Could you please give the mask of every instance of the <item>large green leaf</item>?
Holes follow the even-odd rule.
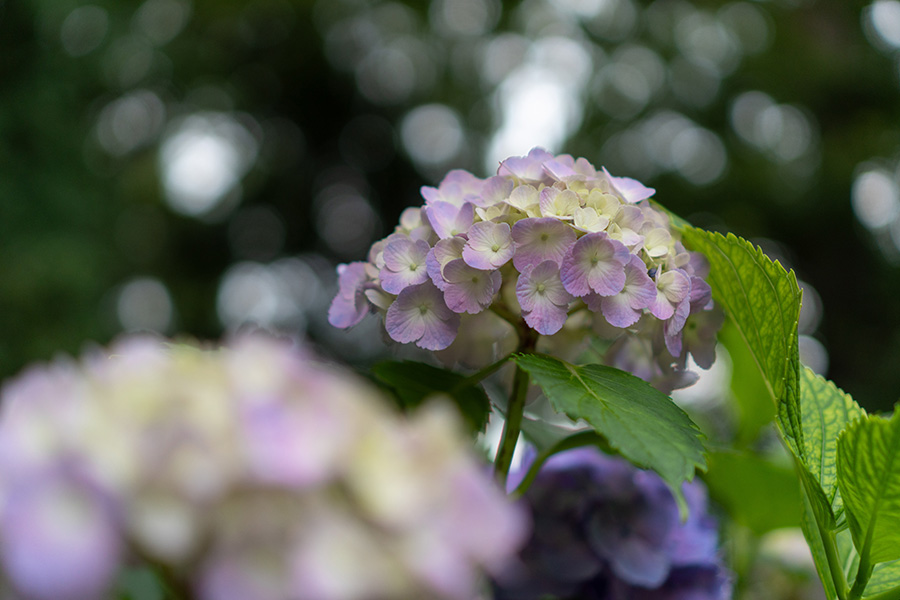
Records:
[[[733,320],[729,317],[718,334],[718,340],[727,350],[732,361],[731,388],[739,413],[736,445],[745,447],[756,440],[762,428],[773,421],[775,414],[775,406],[770,397],[762,374],[756,365],[752,353],[734,324]]]
[[[861,563],[873,564],[900,559],[900,412],[896,412],[889,420],[875,416],[859,419],[849,425],[839,437],[837,459],[838,483],[854,544],[859,552]]]
[[[800,370],[800,400],[804,450],[804,464],[809,473],[820,486],[835,517],[839,517],[844,507],[837,487],[837,438],[849,423],[865,416],[865,411],[849,396],[831,382],[816,374],[806,366]]]
[[[768,394],[775,404],[780,427],[787,443],[795,455],[802,457],[803,448],[798,391],[799,368],[797,330],[800,308],[801,294],[795,275],[767,257],[758,247],[731,234],[727,236],[687,226],[683,231],[683,240],[688,247],[705,255],[710,263],[710,272],[707,280],[711,285],[714,299],[723,306],[750,350],[755,363],[763,376]]]
[[[666,396],[642,380],[624,371],[600,365],[575,366],[548,356],[520,355],[515,360],[543,390],[555,409],[574,419],[583,419],[608,441],[609,445],[624,457],[640,467],[653,469],[669,484],[682,506],[681,483],[692,479],[696,468],[706,469],[700,431],[685,413]]]
[[[490,400],[480,384],[472,382],[460,374],[423,363],[411,361],[384,361],[373,365],[371,372],[379,382],[395,393],[403,408],[413,408],[419,405],[428,397],[439,394],[451,397],[458,407],[467,424],[473,432],[484,431],[490,412]]]
[[[704,477],[713,499],[726,508],[729,515],[737,522],[747,527],[758,535],[784,527],[797,527],[800,523],[801,500],[796,476],[791,464],[778,464],[753,453],[719,451],[710,453],[708,471]]]
[[[865,595],[869,596],[874,594],[883,593],[891,589],[900,587],[900,560],[880,564],[876,566],[868,583],[865,590]],[[900,592],[895,596],[900,598]]]

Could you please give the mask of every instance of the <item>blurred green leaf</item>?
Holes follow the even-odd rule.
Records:
[[[791,465],[780,465],[752,453],[720,451],[708,454],[709,466],[704,478],[714,499],[728,510],[728,514],[737,522],[747,527],[759,536],[774,529],[800,526],[802,502],[795,472]]]
[[[718,339],[726,348],[732,360],[731,390],[740,413],[736,445],[745,446],[757,438],[761,429],[773,421],[775,414],[775,405],[771,400],[763,377],[748,346],[742,337],[732,319],[728,318],[718,334]]]
[[[542,389],[555,409],[573,419],[583,419],[608,441],[609,445],[627,459],[638,466],[655,470],[668,484],[683,508],[682,482],[692,479],[696,468],[705,469],[706,465],[700,431],[685,413],[666,396],[642,380],[624,371],[600,365],[575,366],[548,356],[522,355],[515,358],[518,365],[527,372]]]
[[[423,363],[411,361],[383,361],[374,365],[371,370],[377,381],[393,392],[399,401],[402,408],[409,409],[417,407],[430,397],[437,395],[449,396],[457,406],[470,429],[474,432],[484,431],[490,412],[490,400],[479,383],[472,383],[464,376],[458,373]]]
[[[118,574],[115,595],[118,600],[164,600],[166,596],[165,589],[161,580],[150,568],[144,567],[125,568]]]

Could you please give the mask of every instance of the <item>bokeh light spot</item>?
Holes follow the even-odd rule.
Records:
[[[61,26],[60,37],[63,48],[70,56],[79,57],[88,54],[97,48],[104,40],[108,32],[109,20],[106,9],[93,5],[87,5],[76,8],[69,13]]]
[[[118,294],[116,305],[116,313],[122,328],[126,331],[150,331],[164,333],[168,331],[172,325],[173,305],[169,292],[163,283],[154,278],[142,277],[133,280],[122,286]]]

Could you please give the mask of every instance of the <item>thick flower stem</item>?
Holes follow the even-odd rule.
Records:
[[[528,374],[517,365],[512,389],[502,436],[495,460],[495,474],[504,489],[520,431],[528,385]]]
[[[514,380],[506,413],[506,418],[500,444],[495,460],[495,475],[505,489],[508,474],[521,429],[521,425],[529,382],[529,377],[527,372],[517,365]],[[520,322],[520,345],[518,351],[522,353],[533,353],[537,342],[538,334],[526,326],[524,322]]]

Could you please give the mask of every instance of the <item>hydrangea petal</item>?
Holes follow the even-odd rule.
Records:
[[[542,163],[553,159],[553,155],[539,147],[535,147],[529,152],[527,156],[519,157],[511,157],[501,162],[500,166],[498,170],[498,175],[510,175],[524,181],[537,183],[543,181],[546,177]]]
[[[423,208],[422,213],[440,239],[445,239],[466,232],[474,221],[475,205],[467,201],[460,206],[442,201],[437,201]]]
[[[563,260],[561,268],[561,279],[566,290],[575,296],[584,296],[592,292],[605,296],[619,293],[625,286],[625,265],[629,260],[631,255],[627,248],[619,242],[610,238],[603,231],[582,236],[569,250]]]
[[[423,186],[420,191],[426,202],[426,207],[438,202],[443,202],[460,207],[466,202],[478,203],[484,181],[466,170],[456,169],[449,171],[437,188],[427,186]]]
[[[576,240],[575,232],[565,224],[554,218],[527,218],[519,221],[512,227],[512,237],[516,245],[516,252],[513,258],[513,263],[516,269],[523,273],[530,266],[535,266],[547,260],[552,260],[559,265],[569,249]]]
[[[516,294],[523,312],[526,323],[531,327],[543,335],[551,335],[558,332],[565,323],[567,316],[568,304],[573,298],[564,288],[560,279],[558,265],[552,261],[545,261],[527,272],[520,275],[516,287]]]
[[[487,221],[474,224],[468,231],[468,241],[462,251],[462,257],[468,265],[477,269],[488,270],[497,269],[510,260],[515,252],[515,245],[512,239],[510,226],[506,223],[495,223]]]
[[[427,242],[420,240],[414,241],[407,237],[403,236],[393,239],[385,245],[383,253],[384,265],[380,272],[379,277],[382,288],[388,293],[397,294],[408,286],[419,284],[427,280],[428,276],[426,261],[430,248]]]
[[[346,328],[358,324],[370,310],[364,294],[365,286],[368,280],[368,276],[366,272],[366,263],[360,262],[339,265],[337,269],[339,277],[339,292],[332,301],[328,311],[328,321],[333,327]]]
[[[441,350],[450,345],[455,337],[459,324],[459,316],[448,308],[440,291],[430,281],[422,284],[408,287],[401,291],[397,298],[387,311],[385,325],[389,335],[396,341],[403,343],[415,342],[419,347],[430,350]]]
[[[612,185],[619,194],[629,203],[635,204],[654,195],[656,190],[643,185],[640,181],[626,177],[615,177],[609,174],[605,167],[602,170],[609,179]]]
[[[499,271],[487,272],[470,266],[462,260],[455,260],[448,263],[443,270],[443,276],[447,284],[444,290],[444,298],[448,307],[455,313],[464,313],[477,314],[489,306],[495,293],[500,288],[501,278]]]

